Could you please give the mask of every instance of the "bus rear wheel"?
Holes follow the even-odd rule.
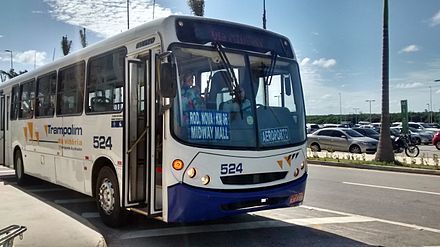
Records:
[[[16,151],[18,152],[15,152],[14,160],[15,170],[15,174],[18,186],[19,185],[24,185],[26,181],[26,176],[24,172],[24,167],[23,162],[22,155],[20,151]]]
[[[120,205],[120,197],[119,188],[116,176],[111,168],[104,166],[100,171],[98,177],[95,189],[95,194],[97,205],[98,210],[103,221],[107,225],[111,227],[118,227],[123,224],[124,216],[124,211]]]

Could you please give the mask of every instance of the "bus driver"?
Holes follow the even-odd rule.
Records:
[[[182,79],[181,86],[182,105],[183,111],[194,110],[199,110],[203,108],[204,108],[204,104],[203,100],[200,95],[200,89],[194,85],[193,80],[193,74],[189,72],[184,72],[181,78]]]

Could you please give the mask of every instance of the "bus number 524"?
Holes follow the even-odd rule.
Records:
[[[111,150],[112,149],[112,145],[111,136],[106,137],[104,136],[93,136],[93,146],[94,148],[105,149],[107,148]]]
[[[234,164],[236,163],[232,163],[228,164],[221,164],[221,173],[222,175],[229,174],[241,173],[243,172],[242,163]]]

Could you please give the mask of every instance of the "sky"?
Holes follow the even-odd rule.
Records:
[[[383,4],[381,0],[266,0],[267,29],[285,35],[290,39],[295,50],[300,67],[307,115],[369,113],[371,100],[371,111],[379,114],[381,107],[382,55],[382,18]],[[11,54],[4,50],[12,50],[14,70],[31,70],[62,56],[61,37],[65,35],[73,41],[72,48],[73,53],[81,48],[79,30],[83,27],[87,29],[87,41],[91,44],[119,33],[127,29],[126,0],[1,0],[0,24],[0,70],[10,70]],[[440,0],[389,0],[390,72],[390,112],[400,112],[400,100],[408,100],[408,111],[419,112],[429,110],[432,102],[432,111],[440,112],[440,82],[434,82],[440,79]],[[205,17],[227,20],[262,27],[263,0],[205,0]],[[154,9],[152,0],[130,0],[130,29],[153,19],[153,8],[155,18],[176,14],[190,15],[191,11],[184,0],[156,0]]]

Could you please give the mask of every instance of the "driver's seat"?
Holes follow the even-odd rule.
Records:
[[[226,71],[217,71],[213,76],[212,78],[210,91],[207,97],[206,104],[206,108],[209,109],[213,109],[218,110],[217,103],[217,95],[223,91],[224,90],[228,88],[227,81],[228,75]]]

